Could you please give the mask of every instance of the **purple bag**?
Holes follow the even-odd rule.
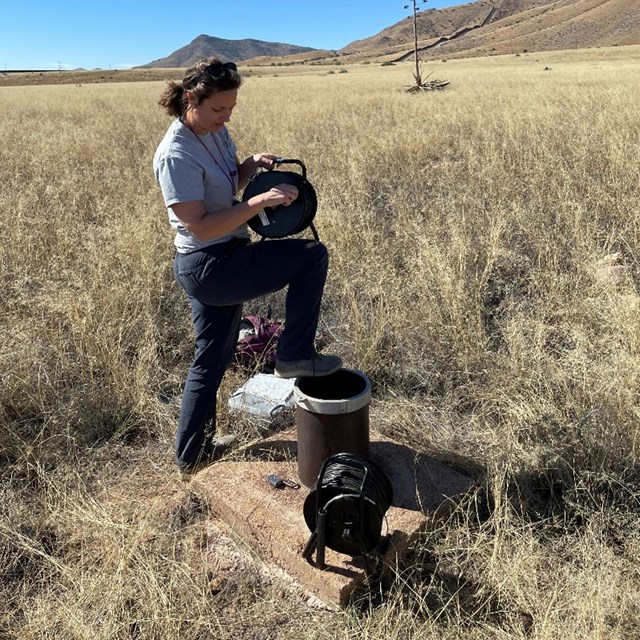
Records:
[[[236,347],[236,358],[240,363],[253,369],[263,369],[267,367],[273,368],[275,366],[277,345],[278,339],[284,328],[283,324],[265,316],[255,315],[250,315],[242,318],[241,323],[239,337]]]

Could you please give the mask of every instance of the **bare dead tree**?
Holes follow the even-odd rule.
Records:
[[[418,31],[417,18],[419,11],[425,7],[419,7],[419,0],[412,0],[412,5],[403,5],[406,10],[412,6],[413,14],[414,53],[415,69],[413,75],[416,83],[407,90],[410,92],[432,90],[445,88],[449,83],[448,81],[435,80],[428,82],[423,82],[420,70],[418,51]],[[422,0],[422,4],[426,4],[428,0]]]
[[[418,5],[418,0],[412,0],[413,14],[414,49],[415,70],[414,75],[413,73],[417,86],[422,84],[419,65],[418,50],[418,40],[417,17],[418,13],[421,9]],[[404,8],[408,9],[411,5],[405,5]],[[422,0],[423,4],[426,4],[428,0]]]

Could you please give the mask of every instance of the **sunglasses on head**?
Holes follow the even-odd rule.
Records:
[[[226,62],[224,63],[218,62],[210,64],[204,68],[204,73],[214,80],[219,80],[225,75],[227,71],[237,71],[237,67],[236,63],[232,62]]]

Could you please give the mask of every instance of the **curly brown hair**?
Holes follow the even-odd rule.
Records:
[[[187,69],[181,82],[167,81],[167,85],[158,102],[170,116],[181,117],[185,114],[188,106],[188,93],[196,97],[198,104],[216,92],[237,89],[242,85],[242,79],[234,63],[223,63],[216,55],[200,60]]]

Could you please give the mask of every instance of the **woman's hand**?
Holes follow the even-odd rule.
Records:
[[[247,157],[241,164],[236,156],[236,163],[238,167],[238,172],[239,188],[243,189],[246,185],[250,177],[256,173],[261,168],[269,170],[273,169],[276,165],[275,160],[279,157],[272,153],[260,153]]]
[[[254,165],[254,172],[260,168],[264,168],[270,170],[274,168],[276,164],[275,161],[278,157],[277,155],[270,153],[260,153],[252,155],[250,158]]]
[[[254,199],[262,199],[262,207],[275,207],[279,205],[288,206],[298,197],[298,190],[294,185],[284,183],[275,186],[268,191],[252,197],[250,200],[251,203]]]
[[[264,198],[262,207],[275,207],[279,205],[288,206],[298,197],[298,189],[291,184],[283,183],[276,186],[266,192],[255,197],[260,198]],[[253,163],[256,172],[259,168],[264,168],[269,170],[274,168],[276,164],[276,159],[280,156],[270,153],[260,153],[249,157],[244,161],[248,164]]]

